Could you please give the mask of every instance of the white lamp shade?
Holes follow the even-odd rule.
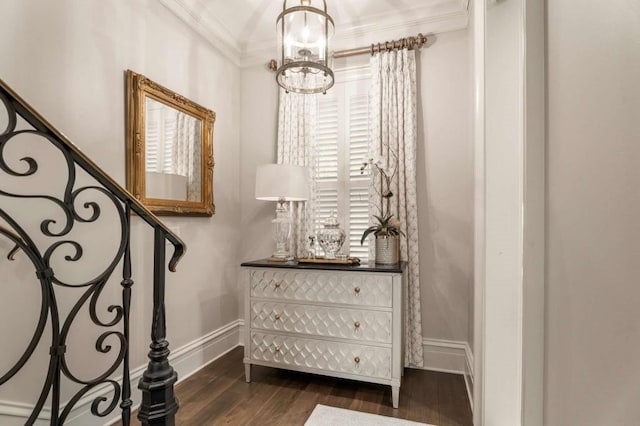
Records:
[[[285,164],[266,164],[258,167],[256,173],[255,198],[259,200],[276,201],[283,199],[286,201],[303,201],[308,199],[308,187],[307,168],[302,166],[297,166]]]

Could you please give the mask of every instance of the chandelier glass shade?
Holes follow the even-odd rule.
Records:
[[[278,84],[288,92],[307,94],[324,93],[334,85],[334,75],[329,64],[329,41],[334,31],[334,22],[327,12],[326,1],[322,0],[300,0],[298,4],[287,7],[287,0],[283,2],[283,10],[276,20],[279,43],[280,65],[275,76]]]

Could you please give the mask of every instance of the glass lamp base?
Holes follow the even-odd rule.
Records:
[[[286,206],[284,202],[279,202],[276,211],[276,218],[272,220],[274,228],[274,232],[273,236],[276,244],[276,249],[272,256],[272,258],[276,259],[289,260],[293,259],[288,249],[288,245],[291,232],[291,221]]]

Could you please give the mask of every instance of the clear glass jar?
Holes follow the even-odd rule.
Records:
[[[323,229],[320,230],[317,235],[318,243],[325,253],[325,259],[333,260],[342,247],[344,243],[346,236],[345,232],[341,229],[334,213],[333,212],[325,222]]]

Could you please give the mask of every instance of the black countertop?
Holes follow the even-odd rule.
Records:
[[[369,272],[401,273],[403,264],[402,262],[394,265],[382,265],[376,264],[372,261],[358,265],[328,264],[306,263],[299,263],[295,261],[280,262],[267,259],[262,259],[258,260],[243,262],[240,266],[247,267],[257,267],[280,268],[306,270],[329,270],[346,271]]]

